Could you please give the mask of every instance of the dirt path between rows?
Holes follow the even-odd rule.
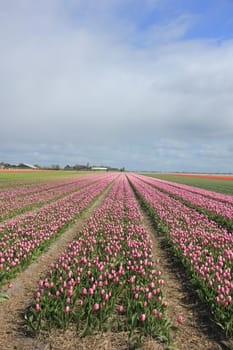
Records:
[[[68,245],[75,237],[81,228],[87,221],[88,219],[100,205],[111,186],[110,184],[91,206],[82,213],[80,218],[78,218],[73,226],[65,232],[49,247],[48,251],[41,256],[24,271],[11,281],[13,285],[12,289],[8,289],[7,286],[1,288],[1,292],[7,293],[10,299],[0,302],[0,350],[24,350],[45,349],[45,344],[38,345],[36,339],[31,338],[26,336],[23,315],[25,311],[30,305],[37,289],[39,279],[43,277],[48,270],[50,263],[54,262],[58,258]]]
[[[177,316],[182,315],[184,319],[184,323],[179,326],[179,331],[172,334],[172,340],[175,346],[180,350],[228,350],[233,349],[233,344],[229,339],[227,340],[222,332],[211,320],[211,315],[208,311],[205,305],[200,302],[192,286],[189,278],[186,274],[181,264],[172,252],[166,241],[165,237],[156,230],[151,219],[142,207],[141,212],[144,218],[144,224],[150,234],[153,244],[153,256],[160,259],[159,268],[165,281],[164,288],[166,299],[168,302],[168,315],[174,325],[178,325],[177,320]]]

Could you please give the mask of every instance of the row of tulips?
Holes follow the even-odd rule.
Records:
[[[101,331],[111,330],[128,332],[130,336],[137,334],[158,337],[164,340],[168,340],[169,323],[166,317],[167,301],[163,298],[162,289],[164,282],[158,267],[159,261],[154,261],[152,255],[152,242],[146,229],[142,224],[136,200],[125,175],[121,175],[115,182],[113,186],[106,196],[101,207],[97,209],[86,225],[82,229],[74,240],[62,254],[56,263],[52,263],[45,279],[39,281],[34,304],[26,317],[31,330],[38,331],[42,328],[49,329],[54,326],[66,329],[70,323],[75,323],[79,331],[84,335],[88,334],[96,330]]]
[[[186,190],[190,192],[199,194],[208,197],[206,198],[211,198],[216,200],[219,201],[226,202],[232,204],[233,204],[233,196],[221,193],[216,192],[201,188],[189,185],[173,182],[160,179],[155,179],[158,180],[160,182],[165,183],[181,189]],[[145,176],[148,177],[150,176]]]
[[[200,297],[208,303],[212,311],[217,322],[222,325],[225,331],[230,334],[233,332],[233,278],[232,274],[233,258],[233,235],[228,232],[209,219],[208,216],[199,213],[193,209],[186,206],[179,201],[160,191],[143,181],[144,179],[130,173],[129,178],[132,185],[141,199],[147,207],[160,229],[166,234],[168,239],[176,254],[180,258],[187,270],[192,276]]]
[[[5,222],[0,227],[0,284],[11,277],[19,270],[30,262],[34,256],[40,254],[48,245],[51,240],[56,238],[56,235],[66,228],[91,202],[96,197],[116,178],[115,174],[110,174],[104,176],[97,182],[52,203],[45,206],[37,211],[26,214],[21,218],[15,218]]]
[[[9,191],[9,194],[4,193],[4,195],[0,201],[0,221],[2,221],[23,213],[30,210],[43,206],[45,204],[67,195],[72,192],[76,191],[81,188],[101,179],[102,175],[97,176],[87,176],[80,178],[73,179],[69,181],[58,182],[53,184],[36,186],[30,189],[30,192],[26,192],[23,196],[21,191]]]
[[[6,190],[0,191],[0,200],[7,200],[12,197],[14,198],[17,196],[25,196],[36,192],[48,190],[54,187],[65,184],[72,181],[75,181],[74,178],[64,179],[66,180],[55,181],[55,180],[48,183],[41,183],[39,184],[29,183],[25,180],[21,182],[14,184],[14,186],[12,189],[11,187]]]
[[[215,199],[206,197],[206,196],[200,193],[195,193],[186,189],[182,185],[178,187],[174,186],[173,183],[165,181],[147,177],[147,176],[143,177],[139,177],[151,185],[175,197],[175,198],[183,200],[185,204],[190,205],[201,212],[210,216],[210,218],[216,221],[221,224],[227,228],[231,231],[233,230],[233,203],[225,202]],[[209,191],[205,191],[205,195],[206,193]]]
[[[25,179],[26,178],[18,179],[15,178],[15,182],[13,179],[5,179],[2,177],[2,173],[0,170],[0,175],[1,179],[0,184],[0,199],[1,199],[7,196],[7,193],[11,194],[11,192],[15,191],[15,196],[19,191],[19,195],[24,193],[23,192],[23,191],[30,192],[30,188],[41,186],[45,185],[46,183],[49,187],[49,180],[46,181],[45,179],[41,180],[33,177],[29,180]],[[51,182],[55,182],[55,178],[51,178]],[[61,181],[61,178],[60,180],[57,181]]]

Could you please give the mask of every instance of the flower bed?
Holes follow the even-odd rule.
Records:
[[[48,245],[52,238],[55,238],[57,234],[66,228],[91,202],[96,197],[117,177],[111,174],[103,177],[97,182],[65,197],[45,206],[36,212],[27,214],[22,218],[16,218],[4,223],[0,227],[0,284],[7,280],[24,266],[29,264],[33,257],[40,254]]]
[[[233,229],[233,197],[231,197],[232,203],[226,201],[222,201],[225,197],[227,198],[231,196],[218,195],[215,197],[219,197],[219,199],[214,199],[206,196],[209,191],[200,190],[199,193],[194,193],[191,189],[187,189],[188,186],[184,187],[182,185],[178,186],[173,186],[173,184],[168,182],[151,178],[139,176],[142,180],[158,189],[166,192],[174,196],[178,199],[181,199],[187,203],[184,204],[189,204],[207,214],[213,219],[217,220],[217,222],[227,226],[228,229]]]
[[[102,178],[102,176],[84,176],[86,177],[79,178],[75,180],[74,179],[67,181],[58,182],[50,184],[35,186],[25,189],[19,188],[21,189],[7,191],[0,193],[0,221],[8,219],[17,215],[41,206],[49,202],[54,201],[57,199],[65,196],[72,192],[77,191],[78,189],[88,185]]]
[[[233,196],[231,195],[216,192],[202,188],[197,188],[199,187],[183,184],[177,183],[177,182],[162,180],[163,179],[152,178],[148,176],[145,176],[144,179],[148,181],[148,177],[151,180],[155,180],[157,184],[157,181],[161,183],[168,184],[174,187],[179,188],[183,190],[186,190],[190,192],[199,194],[208,198],[210,198],[227,203],[233,204]],[[178,174],[175,175],[179,176]],[[140,175],[141,177],[143,176],[141,175]],[[212,178],[211,175],[210,178]]]
[[[207,215],[200,214],[195,210],[186,206],[181,202],[154,188],[137,177],[133,175],[129,175],[129,179],[143,202],[147,207],[157,224],[166,235],[177,256],[180,258],[186,268],[191,274],[195,285],[201,298],[208,304],[216,320],[224,329],[228,334],[232,334],[233,330],[233,278],[232,274],[233,256],[233,235],[228,232],[209,219]]]
[[[110,329],[114,331],[127,331],[130,335],[148,335],[168,341],[168,334],[169,322],[166,317],[167,302],[162,293],[162,289],[164,281],[157,265],[159,261],[154,262],[152,255],[152,243],[148,233],[142,223],[136,200],[125,176],[121,175],[116,181],[104,200],[103,204],[93,215],[74,240],[55,263],[51,265],[48,273],[45,279],[39,281],[34,304],[27,316],[28,324],[33,331],[38,331],[42,328],[49,329],[55,326],[66,329],[71,322],[76,324],[78,329],[83,335],[91,333],[95,330],[106,331]]]

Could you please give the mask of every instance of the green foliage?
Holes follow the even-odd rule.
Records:
[[[4,293],[0,293],[0,302],[5,301],[3,300],[9,299],[8,295]]]

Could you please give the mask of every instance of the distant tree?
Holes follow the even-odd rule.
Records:
[[[76,164],[73,166],[74,170],[82,170],[85,166],[84,165]]]
[[[70,165],[66,165],[64,168],[64,170],[69,170],[73,169]]]
[[[55,164],[51,166],[51,169],[54,170],[60,170],[60,166],[57,164]]]
[[[34,164],[34,167],[38,169],[41,169],[41,166],[38,164]]]

